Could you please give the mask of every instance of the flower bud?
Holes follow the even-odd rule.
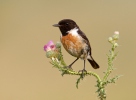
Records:
[[[55,52],[51,50],[52,51],[47,51],[46,53],[46,57],[49,58],[53,57],[55,54]]]
[[[108,40],[111,44],[113,42],[113,38],[111,37],[110,36]]]
[[[115,31],[114,34],[118,34],[119,36],[119,31]]]
[[[118,43],[114,43],[114,46],[115,48],[119,46]]]
[[[113,37],[114,40],[118,40],[119,38],[119,32],[117,31],[115,31]]]
[[[59,42],[56,43],[56,48],[61,48],[61,43]]]

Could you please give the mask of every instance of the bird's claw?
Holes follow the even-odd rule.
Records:
[[[81,77],[83,78],[85,74],[86,73],[88,72],[84,69],[83,70],[79,70],[78,73],[82,72],[81,73]]]

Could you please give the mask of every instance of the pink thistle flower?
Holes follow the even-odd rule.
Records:
[[[44,50],[47,51],[51,51],[56,49],[56,47],[53,42],[54,41],[50,41],[44,46]]]

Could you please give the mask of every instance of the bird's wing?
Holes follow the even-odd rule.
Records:
[[[85,32],[82,32],[79,28],[78,33],[78,34],[83,38],[85,43],[89,45],[90,51],[90,55],[91,53],[91,48],[90,43],[88,39],[84,33]]]

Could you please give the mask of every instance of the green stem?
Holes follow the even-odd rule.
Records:
[[[112,69],[113,65],[114,56],[114,52],[115,48],[113,43],[112,45],[112,49],[111,47],[110,54],[108,56],[108,67],[104,77],[103,76],[103,81],[106,81],[111,72],[112,72],[113,68]]]

